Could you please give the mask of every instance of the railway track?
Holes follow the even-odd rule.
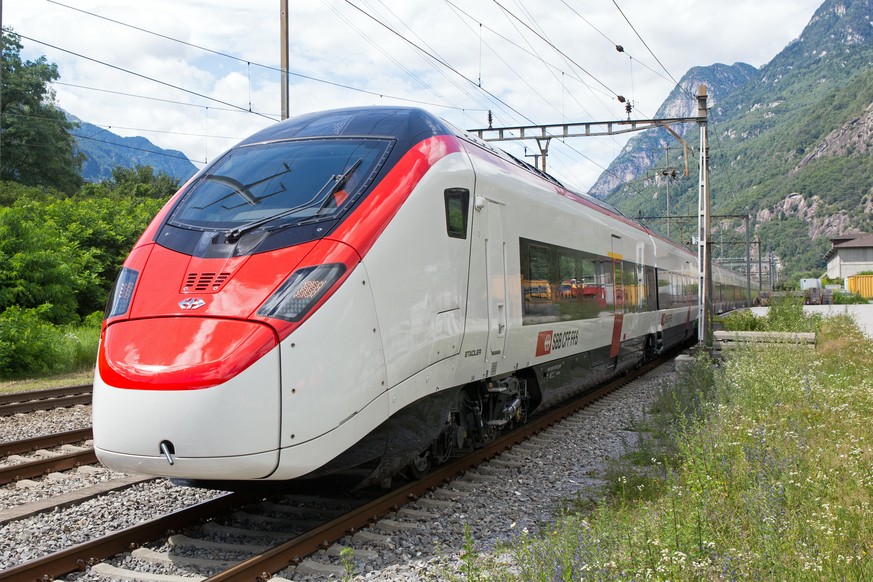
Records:
[[[37,477],[53,472],[65,471],[82,465],[93,464],[97,462],[93,447],[72,446],[76,443],[81,443],[92,438],[92,430],[87,428],[4,443],[0,444],[0,455],[9,461],[11,455],[19,455],[27,453],[40,453],[36,459],[16,459],[7,466],[0,467],[0,486],[21,479]],[[62,452],[50,451],[50,449],[66,446],[70,449]]]
[[[302,505],[292,498],[289,505],[268,500],[267,506],[259,505],[257,496],[231,494],[80,545],[0,572],[0,580],[30,580],[61,576],[70,572],[88,570],[107,578],[117,579],[136,575],[101,561],[117,554],[134,550],[127,562],[163,560],[172,565],[193,564],[195,570],[206,571],[211,580],[234,581],[263,579],[290,566],[303,573],[314,564],[306,557],[322,549],[335,555],[343,550],[335,543],[350,534],[357,538],[374,528],[378,530],[418,526],[413,524],[416,518],[425,519],[425,502],[438,505],[451,502],[422,498],[440,490],[453,479],[467,472],[472,480],[496,479],[485,471],[471,471],[474,467],[495,457],[581,410],[661,363],[662,358],[567,405],[532,420],[526,425],[483,448],[437,469],[420,480],[410,482],[369,500],[339,516],[313,521],[311,517],[288,520],[289,508]],[[231,545],[210,540],[210,531],[245,540]],[[219,559],[190,557],[193,547],[209,556],[215,553],[226,555],[229,550],[236,557]],[[172,533],[203,524],[206,520],[208,525],[200,528],[201,539]],[[222,525],[218,522],[234,520],[254,524],[256,531],[247,534],[240,526]],[[187,548],[180,554],[157,551],[150,546],[162,547],[164,537],[170,546]],[[393,513],[411,518],[413,525],[384,517]],[[325,566],[334,575],[341,576],[340,567]],[[287,533],[306,524],[306,529],[295,534]],[[408,503],[417,503],[418,509],[404,509]],[[262,530],[272,530],[272,534],[264,534]]]
[[[34,391],[20,392],[0,395],[0,417],[40,410],[47,410],[91,403],[92,385],[80,385],[76,386]]]

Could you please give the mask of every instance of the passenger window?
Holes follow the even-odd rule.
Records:
[[[466,239],[467,235],[467,229],[469,202],[469,190],[462,188],[451,188],[445,190],[444,194],[445,198],[445,206],[447,230],[448,237]]]

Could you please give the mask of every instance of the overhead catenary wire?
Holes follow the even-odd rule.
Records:
[[[594,115],[576,98],[575,91],[571,91],[570,95],[573,100],[579,107],[583,111],[592,119],[594,119]],[[560,85],[563,90],[565,87],[563,79],[563,70],[562,73],[562,78],[559,80],[552,69],[548,69],[552,76]],[[581,82],[594,98],[600,100],[588,84],[580,78],[577,79]],[[517,18],[510,18],[509,14],[505,12],[504,13],[509,23],[518,31],[518,27],[516,25]],[[534,52],[535,50],[529,40],[519,31],[519,36],[522,36],[528,44],[528,45]],[[552,109],[553,107],[563,119],[564,115],[563,107],[560,111],[553,104]],[[537,54],[541,61],[546,61],[541,56]],[[563,59],[567,62],[566,58]]]
[[[349,0],[345,0],[346,3],[368,18],[372,20],[414,48],[440,64],[472,85],[477,86],[477,82],[463,74],[448,62],[413,42],[383,22],[369,14]],[[534,123],[529,117],[484,87],[478,88],[496,101],[530,123]]]
[[[289,70],[285,71],[279,67],[258,63],[238,56],[186,41],[131,24],[123,21],[111,18],[53,0],[46,0],[47,2],[125,27],[206,52],[207,53],[233,60],[248,66],[254,66],[282,74],[283,73],[293,77],[324,84],[339,88],[383,98],[426,106],[441,107],[460,110],[470,110],[474,108],[464,107],[447,106],[443,103],[439,103],[388,94],[361,88],[347,84],[320,78]],[[278,118],[280,114],[274,114]]]
[[[478,105],[479,111],[487,111],[494,108],[481,93],[481,91],[470,91],[462,83],[446,72],[444,68],[435,64],[433,60],[429,59],[418,51],[415,52],[425,63],[436,71],[448,82],[467,97],[474,103]],[[422,44],[430,50],[442,58],[437,51],[408,24],[401,18],[382,0],[376,0],[395,20],[399,22]],[[481,59],[480,64],[479,87],[481,87]],[[482,39],[480,31],[480,52]]]
[[[159,84],[213,102],[219,103],[226,106],[243,111],[248,111],[246,107],[238,105],[213,97],[164,81],[94,58],[27,36],[19,34],[20,38],[28,40],[77,57],[86,60]],[[276,122],[275,118],[263,113],[251,111],[252,115],[253,114]]]
[[[559,139],[558,143],[562,143],[565,147],[584,159],[591,163],[595,165],[602,171],[608,171],[608,168],[606,168],[591,158],[569,144]],[[542,62],[548,64],[547,62],[540,54],[536,53],[532,46],[529,50],[519,46],[516,42],[512,44],[530,54]],[[476,21],[470,14],[463,10],[458,7],[449,0],[445,0],[448,5],[458,12],[461,12],[465,16],[470,19]],[[560,50],[558,50],[547,38],[543,39],[560,54],[562,54]],[[522,22],[519,18],[504,8],[504,11],[510,14],[517,20],[520,22]],[[542,35],[532,29],[528,26],[527,28],[536,34],[541,38],[543,38]],[[575,95],[570,94],[578,104],[578,100],[575,99]],[[561,116],[563,112],[555,108]],[[579,103],[580,107],[584,110],[586,108]],[[556,68],[551,65],[549,65],[550,72],[552,68]],[[563,179],[564,182],[569,182],[572,180]],[[500,59],[500,55],[495,51],[494,52]],[[558,153],[559,150],[553,150],[553,153]],[[524,37],[523,33],[518,35]],[[585,83],[580,78],[579,81]],[[545,102],[545,98],[541,98]],[[534,91],[535,93],[539,93],[535,90]],[[525,40],[527,41],[530,47],[529,41]],[[507,37],[501,37],[505,39]],[[565,61],[567,58],[565,55]]]
[[[676,87],[678,87],[689,96],[694,98],[695,96],[691,94],[688,90],[682,87],[651,49],[646,41],[642,37],[625,13],[618,4],[616,0],[611,0],[623,18],[646,49],[673,82]]]
[[[511,25],[519,32],[519,36],[523,38],[530,48],[524,47],[490,28],[485,27],[491,31],[502,39],[535,58],[546,65],[550,72],[558,81],[562,88],[566,88],[565,83],[555,77],[555,71],[560,71],[562,75],[561,79],[564,79],[565,71],[553,65],[535,50],[529,41],[523,33],[519,31],[513,19],[507,18]],[[580,157],[584,160],[593,164],[602,171],[607,171],[607,168],[597,162],[576,148],[562,140],[558,142]],[[449,0],[443,0],[457,13],[463,14],[468,19],[476,22],[476,19],[470,14]],[[571,99],[587,114],[592,118],[594,117],[578,99],[574,91],[569,91]],[[500,52],[491,47],[488,43],[484,44],[494,53],[497,58],[503,61]],[[590,90],[591,90],[581,78],[571,72],[570,77],[582,83]],[[558,112],[562,119],[564,118],[564,111],[563,107],[559,110],[551,104],[549,105]],[[575,182],[575,179],[562,177],[562,181],[566,183]],[[553,155],[560,155],[564,153],[559,149],[555,149],[551,151]],[[470,24],[459,16],[459,19],[470,29]],[[557,170],[553,168],[552,172],[557,174]],[[528,82],[523,77],[522,82]],[[591,92],[596,98],[596,94],[592,91]],[[546,99],[541,97],[545,103]],[[538,94],[536,90],[533,91]]]
[[[449,104],[450,108],[459,108],[442,95],[433,87],[416,74],[411,71],[381,46],[381,44],[376,42],[365,33],[356,25],[337,10],[337,8],[322,0],[322,3],[342,20],[351,28],[372,46],[380,52],[390,61],[407,75],[418,83],[423,87],[430,91]]]
[[[513,18],[517,20],[523,25],[549,45],[557,52],[569,60],[568,61],[588,76],[604,89],[608,94],[614,97],[618,97],[619,93],[613,90],[596,76],[578,63],[563,51],[541,35],[513,13],[507,9],[497,0],[492,0],[496,5]]]
[[[551,48],[555,48],[553,41],[547,37],[545,30],[537,21],[533,14],[518,0],[514,0],[518,7],[538,30],[539,37],[547,42]],[[581,83],[596,100],[603,105],[605,110],[611,113],[611,109],[596,93],[589,84],[584,81],[580,76],[575,76],[574,79]],[[569,91],[570,95],[573,100],[588,117],[594,120],[595,116],[576,97],[576,91]],[[564,75],[563,70],[560,80],[552,70],[552,75],[562,88],[562,97],[567,88],[564,79]],[[504,9],[504,13],[511,25],[518,31],[518,28],[514,21],[521,22],[517,17],[509,18],[513,15]],[[559,52],[559,55],[571,71],[573,69],[573,65],[566,56]],[[532,50],[536,52],[530,40],[519,30],[519,35],[523,37]],[[563,102],[562,104],[561,118],[563,115]]]
[[[622,50],[628,57],[633,58],[620,43],[616,42],[608,36],[587,18],[567,2],[567,0],[561,0],[561,2],[579,18],[600,35],[611,45],[617,48],[622,46]],[[665,77],[665,76],[639,59],[635,60],[648,70],[666,81],[671,81],[676,82],[671,78]]]
[[[582,78],[571,70],[565,71],[538,54],[521,45],[511,38],[501,33],[496,29],[485,24],[455,3],[450,0],[443,0],[456,14],[461,13],[470,20],[480,25],[481,27],[510,45],[524,52],[548,67],[566,74],[576,81],[583,82]]]
[[[407,43],[412,44],[415,51],[424,61],[460,91],[486,110],[503,109],[511,116],[515,113],[510,111],[502,104],[496,101],[483,89],[480,76],[474,87],[474,93],[469,92],[464,85],[447,73],[447,69],[443,63],[449,63],[436,49],[424,39],[407,23],[392,10],[381,0],[377,0],[409,33],[417,39],[418,43],[413,43],[407,39]],[[380,21],[373,15],[367,15],[382,25],[387,27],[403,38],[395,28],[387,24],[384,18]],[[361,0],[363,4],[369,6],[374,13],[378,12],[372,9],[367,0]],[[480,46],[483,40],[480,33],[478,37]],[[419,50],[419,43],[428,50]],[[472,36],[477,37],[476,33],[471,30]],[[436,56],[438,60],[434,60],[431,54]],[[469,79],[463,79],[469,84]],[[482,98],[487,99],[483,104]],[[469,24],[463,23],[469,28]],[[473,94],[478,93],[482,95]]]

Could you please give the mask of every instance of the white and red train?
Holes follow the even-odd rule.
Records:
[[[93,427],[96,455],[105,465],[121,471],[200,481],[287,480],[357,466],[373,467],[373,478],[384,479],[410,466],[414,474],[460,450],[476,447],[537,410],[547,408],[696,334],[697,257],[595,199],[570,191],[547,175],[417,109],[380,107],[339,110],[301,116],[272,126],[241,142],[189,181],[164,207],[132,250],[112,291],[102,333],[93,394]],[[744,280],[731,272],[715,270],[721,309],[742,302]]]

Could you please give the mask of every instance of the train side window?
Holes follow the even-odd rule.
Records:
[[[466,239],[469,208],[469,199],[470,193],[468,189],[462,188],[449,188],[444,191],[447,232],[448,236],[454,238]]]
[[[650,266],[645,266],[644,269],[645,284],[644,282],[645,296],[645,305],[644,310],[649,311],[655,311],[659,309],[658,305],[659,291],[656,269]]]

